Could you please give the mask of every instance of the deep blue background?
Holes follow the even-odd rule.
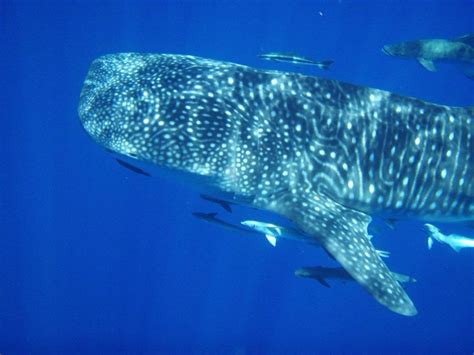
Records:
[[[384,44],[407,39],[433,37],[450,38],[474,31],[474,3],[470,1],[404,1],[236,2],[224,1],[86,2],[25,2],[0,0],[0,352],[77,351],[131,351],[252,353],[327,352],[390,352],[471,353],[474,349],[474,310],[473,249],[456,254],[449,247],[437,244],[428,253],[420,222],[401,222],[394,231],[382,226],[374,242],[378,248],[391,250],[390,268],[416,277],[419,282],[407,288],[420,313],[414,318],[401,317],[380,306],[356,284],[333,284],[331,290],[293,276],[295,267],[334,263],[319,249],[286,241],[274,249],[262,238],[242,236],[190,217],[193,210],[218,211],[216,207],[198,199],[197,191],[176,181],[141,177],[122,168],[84,133],[77,118],[78,97],[90,62],[101,54],[129,51],[191,54],[266,68],[298,71],[389,90],[449,105],[474,105],[474,83],[450,65],[440,65],[437,73],[427,72],[417,62],[387,57],[380,52]],[[336,60],[330,72],[258,61],[255,54],[275,50],[296,52],[312,57]],[[254,212],[236,211],[235,216],[257,217]],[[455,228],[443,225],[445,232]]]

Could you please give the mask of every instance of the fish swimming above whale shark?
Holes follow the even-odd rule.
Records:
[[[199,185],[200,192],[205,188],[220,193],[223,199],[279,214],[289,220],[303,233],[312,237],[327,250],[356,281],[379,302],[394,312],[408,316],[416,315],[417,311],[411,300],[376,252],[368,236],[367,228],[374,216],[385,218],[414,219],[431,222],[444,221],[473,221],[474,214],[474,109],[438,105],[376,89],[292,73],[260,70],[241,65],[186,55],[119,53],[97,58],[91,65],[80,96],[79,117],[84,128],[96,143],[112,151],[159,167],[176,176]]]
[[[288,63],[303,65],[309,65],[317,67],[323,70],[328,70],[333,62],[333,60],[324,60],[316,61],[312,59],[294,54],[290,53],[270,52],[272,53],[265,53],[257,55],[258,58],[265,60]]]
[[[466,66],[464,74],[470,79],[474,79],[474,34],[468,34],[452,39],[423,39],[406,41],[389,45],[385,45],[381,50],[386,54],[392,56],[416,59],[427,70],[432,72],[437,71],[434,61],[441,61],[461,64]]]

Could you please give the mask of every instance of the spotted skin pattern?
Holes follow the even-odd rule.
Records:
[[[256,207],[279,213],[296,223],[303,232],[314,237],[368,292],[389,309],[404,315],[416,315],[416,308],[377,254],[368,237],[367,230],[372,215],[429,220],[474,220],[474,113],[472,109],[440,106],[378,90],[330,80],[282,72],[258,70],[244,66],[190,56],[154,54],[123,53],[100,57],[92,63],[81,94],[79,112],[83,126],[96,142],[108,149],[182,174],[203,177],[208,184]]]

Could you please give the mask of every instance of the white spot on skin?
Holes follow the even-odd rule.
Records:
[[[227,80],[229,85],[235,84],[234,83],[234,79],[231,77],[230,76]]]
[[[349,180],[347,184],[348,188],[351,189],[354,187],[354,184],[352,180]]]
[[[372,195],[375,191],[375,188],[373,184],[370,184],[369,187],[369,191]]]

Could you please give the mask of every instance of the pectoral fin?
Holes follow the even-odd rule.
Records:
[[[433,62],[433,61],[426,59],[422,58],[418,58],[419,63],[426,69],[431,72],[433,72],[437,71],[437,70]]]
[[[462,247],[455,245],[451,243],[448,243],[454,251],[459,253],[462,248]]]
[[[428,249],[431,250],[433,245],[433,239],[432,237],[428,237],[427,241]]]
[[[328,288],[330,288],[331,287],[324,278],[320,277],[318,277],[314,280],[316,280],[322,285]]]
[[[370,216],[342,206],[324,195],[306,193],[301,196],[290,194],[272,204],[270,208],[284,215],[296,223],[306,233],[312,236],[343,266],[345,270],[379,302],[394,312],[411,317],[417,313],[416,308],[401,286],[394,278],[375,250],[368,237],[367,228],[371,220]]]
[[[277,240],[275,236],[267,234],[268,235],[265,235],[266,238],[269,243],[274,247],[276,246]]]

